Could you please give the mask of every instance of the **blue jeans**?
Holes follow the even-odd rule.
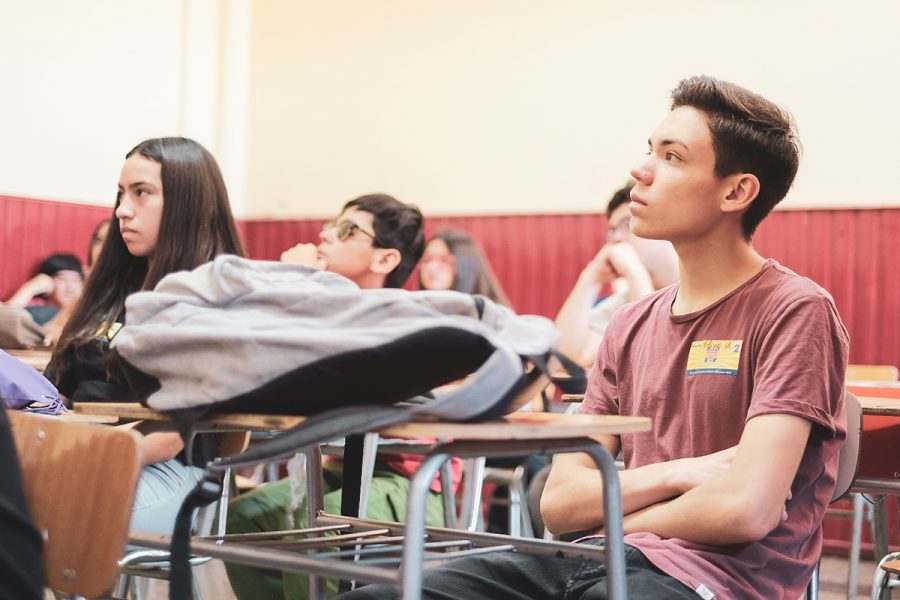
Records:
[[[605,564],[590,560],[549,556],[539,556],[509,552],[498,553],[464,558],[436,568],[424,570],[422,598],[430,600],[526,600],[543,599],[566,600],[607,600]],[[700,596],[677,580],[656,568],[636,548],[625,545],[626,577],[629,597],[639,599],[668,600],[697,600]],[[399,598],[399,590],[393,586],[371,584],[338,597],[347,600],[386,599]],[[603,540],[597,539],[585,543],[602,545]]]
[[[202,476],[204,469],[194,466],[187,466],[174,458],[164,462],[149,465],[143,469],[137,487],[130,526],[132,530],[170,535],[172,534],[176,517],[183,501]]]

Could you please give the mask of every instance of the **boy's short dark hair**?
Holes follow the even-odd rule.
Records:
[[[424,218],[420,210],[415,206],[403,203],[389,195],[380,193],[361,196],[347,202],[341,212],[354,208],[372,215],[376,247],[391,248],[397,249],[401,256],[400,264],[386,277],[384,288],[398,288],[404,285],[424,253],[425,243],[423,222]]]
[[[787,193],[795,177],[799,164],[800,146],[793,120],[788,112],[762,96],[737,85],[707,76],[698,76],[682,80],[672,92],[672,109],[687,105],[706,114],[716,156],[715,174],[721,178],[738,172],[754,174],[760,181],[760,189],[758,195],[744,215],[742,225],[745,238],[750,240],[758,225]]]
[[[46,258],[41,264],[38,272],[48,275],[52,277],[61,271],[73,271],[83,276],[83,270],[81,262],[77,257],[71,254],[63,253],[59,254],[54,254]]]
[[[606,211],[607,220],[609,219],[614,211],[620,206],[630,202],[630,193],[635,183],[634,181],[630,181],[628,184],[616,191],[610,199],[607,206]]]

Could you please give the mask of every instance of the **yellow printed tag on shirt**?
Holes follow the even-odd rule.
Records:
[[[743,340],[704,340],[692,342],[687,365],[687,375],[710,374],[737,375],[741,350],[743,345]]]
[[[105,337],[108,340],[112,340],[113,338],[123,326],[123,324],[119,322],[115,322],[110,325],[108,329],[103,326],[100,327],[97,332],[96,337],[101,338]]]

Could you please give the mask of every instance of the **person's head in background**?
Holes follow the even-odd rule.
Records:
[[[105,219],[97,224],[90,239],[87,258],[86,274],[89,274],[91,269],[96,262],[108,234],[111,220]]]
[[[337,218],[325,223],[319,235],[320,241],[317,247],[307,243],[299,244],[284,252],[280,258],[284,262],[317,267],[346,277],[363,289],[398,288],[404,285],[421,257],[424,247],[424,218],[418,207],[403,203],[388,194],[369,194],[348,201],[342,208]]]
[[[224,181],[216,161],[204,147],[191,139],[173,137],[146,140],[128,152],[120,175],[117,198],[107,234],[81,299],[62,333],[56,349],[57,355],[63,356],[68,346],[93,339],[101,327],[107,327],[122,317],[126,297],[135,291],[151,289],[169,272],[192,269],[223,253],[243,255],[243,249],[231,211]]]
[[[429,240],[420,264],[420,288],[428,290],[454,290],[466,293],[483,295],[497,303],[507,306],[512,306],[494,273],[480,245],[466,233],[455,230],[446,230],[436,234]]]
[[[616,191],[611,198],[606,208],[607,224],[607,234],[605,240],[607,244],[626,243],[633,247],[642,263],[649,273],[655,289],[659,289],[668,285],[678,279],[678,258],[670,242],[665,241],[642,238],[634,234],[630,228],[631,216],[629,210],[630,194],[635,183],[632,179],[624,186]]]
[[[82,292],[84,278],[81,261],[72,254],[61,253],[52,255],[43,261],[37,272],[48,276],[53,280],[53,289],[44,297],[47,303],[58,308],[63,308],[76,301]]]

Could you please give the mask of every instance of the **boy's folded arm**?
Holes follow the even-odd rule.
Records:
[[[725,545],[758,541],[774,530],[785,516],[786,504],[790,496],[790,489],[806,447],[812,423],[800,417],[783,414],[757,416],[748,422],[730,467],[719,476],[690,490],[668,502],[655,505],[626,517],[625,533],[646,531],[668,539],[673,537],[704,544]]]

